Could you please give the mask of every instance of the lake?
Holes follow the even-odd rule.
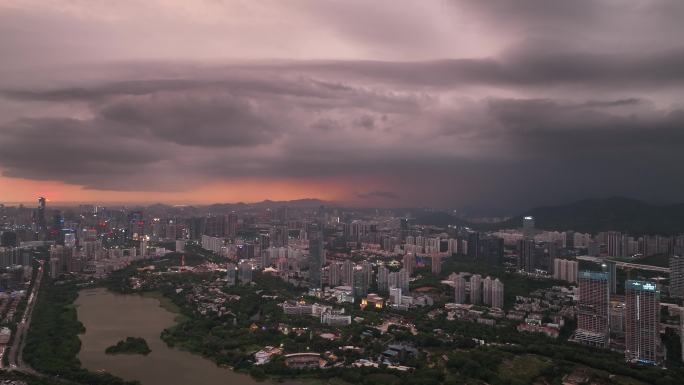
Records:
[[[229,369],[217,367],[214,362],[195,354],[174,348],[170,348],[159,338],[163,329],[173,326],[177,315],[161,307],[158,299],[134,295],[119,295],[101,288],[81,290],[76,301],[78,319],[85,325],[86,333],[80,336],[82,346],[78,356],[84,368],[93,371],[104,370],[125,380],[138,380],[144,385],[242,385],[269,384],[269,382],[258,382],[247,375],[234,372]],[[106,348],[129,336],[145,338],[152,352],[148,355],[105,355]]]

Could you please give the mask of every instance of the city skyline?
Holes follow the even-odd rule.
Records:
[[[682,183],[682,95],[682,2],[673,1],[641,1],[630,6],[598,1],[579,1],[571,5],[528,0],[512,6],[505,1],[363,2],[232,2],[127,1],[115,2],[5,1],[0,2],[1,50],[6,53],[0,67],[0,201],[30,202],[41,194],[54,201],[205,203],[313,198],[371,206],[476,207],[507,210],[617,195],[664,203],[677,202]]]
[[[684,0],[287,0],[0,0],[0,385],[255,385],[272,383],[338,385],[578,384],[597,385],[681,385],[684,378],[684,87]]]

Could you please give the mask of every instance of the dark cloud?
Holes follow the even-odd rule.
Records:
[[[362,88],[349,79],[305,80],[295,77],[276,80],[269,86],[244,82],[242,87],[232,87],[220,79],[215,82],[201,80],[117,82],[87,87],[88,93],[75,95],[63,90],[32,91],[32,98],[60,103],[53,95],[64,95],[64,103],[83,102],[93,117],[81,119],[23,119],[0,127],[0,165],[7,175],[36,179],[59,180],[98,189],[139,190],[157,191],[190,189],[197,182],[245,177],[290,178],[297,180],[336,178],[364,178],[381,182],[386,187],[357,195],[359,199],[377,199],[418,204],[425,200],[444,206],[457,202],[511,207],[595,194],[654,195],[652,187],[681,176],[681,169],[672,165],[684,162],[679,146],[684,141],[682,111],[676,108],[661,108],[647,98],[629,95],[612,99],[600,99],[594,94],[584,100],[547,98],[493,98],[440,100],[438,92],[425,95],[409,87],[380,85]],[[638,173],[648,184],[632,183]],[[386,125],[389,130],[368,129]]]
[[[100,111],[102,118],[127,126],[129,130],[137,130],[148,133],[156,139],[184,145],[215,146],[221,147],[248,146],[270,143],[282,133],[274,124],[275,118],[268,116],[276,111],[260,111],[257,104],[248,100],[228,95],[217,96],[213,95],[196,95],[184,93],[175,94],[158,94],[148,97],[129,97],[104,105]]]
[[[364,129],[370,130],[374,129],[376,124],[375,122],[375,118],[373,116],[367,115],[363,115],[356,119],[356,124],[361,127],[366,128]]]
[[[9,176],[40,180],[57,180],[97,189],[140,190],[160,182],[160,174],[154,174],[169,156],[161,148],[153,146],[150,142],[121,134],[118,127],[103,121],[83,121],[72,119],[23,119],[0,128],[0,161],[5,175]],[[165,188],[169,185],[160,185],[156,188]],[[163,180],[169,175],[163,175]]]
[[[536,42],[530,41],[517,46],[498,58],[472,59],[456,59],[418,62],[350,61],[300,63],[290,65],[289,70],[314,71],[339,76],[362,78],[367,81],[382,81],[422,87],[452,87],[461,85],[490,85],[522,87],[536,87],[552,85],[590,86],[608,86],[621,88],[673,86],[684,82],[684,46],[656,52],[638,52],[616,53],[594,52],[587,50],[574,50],[568,51]]]
[[[312,127],[319,130],[326,131],[330,131],[334,130],[339,129],[341,128],[341,124],[336,120],[329,118],[321,118],[314,122],[311,126]]]
[[[184,40],[165,27],[182,49],[151,56],[156,61],[98,64],[66,74],[27,70],[24,77],[2,76],[0,83],[0,168],[8,175],[40,180],[56,180],[97,189],[164,191],[190,189],[202,183],[248,177],[283,178],[293,181],[328,180],[349,181],[350,197],[400,204],[469,205],[505,207],[527,206],[602,195],[626,195],[664,201],[677,200],[684,185],[684,102],[683,1],[646,1],[633,4],[599,1],[550,2],[542,0],[496,1],[448,1],[436,8],[429,1],[402,5],[380,1],[370,5],[353,1],[325,5],[306,1],[282,10],[306,27],[303,36],[284,28],[276,41],[293,45],[269,52],[290,52],[303,60],[173,61],[208,36],[247,36],[239,55],[269,33],[250,35],[251,25],[220,34],[209,28]],[[39,63],[46,33],[63,25],[82,36],[97,23],[78,23],[66,13],[55,21],[48,10],[36,19],[20,9],[0,16],[0,48],[9,47],[16,67],[28,57]],[[64,51],[69,53],[110,51],[114,59],[146,56],[125,51],[104,26],[97,39]],[[22,45],[19,32],[33,19],[44,20],[49,27],[26,31]],[[144,19],[130,31],[146,31],[151,24]],[[315,49],[340,55],[306,55]],[[140,44],[153,51],[159,46],[146,41]],[[215,55],[199,49],[201,59]],[[56,48],[49,48],[48,55],[59,57]],[[310,26],[320,27],[312,37]]]

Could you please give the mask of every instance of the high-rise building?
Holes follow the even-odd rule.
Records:
[[[479,237],[478,249],[479,248],[478,254],[478,258],[482,260],[491,265],[499,265],[503,259],[504,253],[504,240],[501,238],[492,236]]]
[[[480,238],[480,232],[473,232],[468,234],[467,247],[467,252],[468,256],[472,258],[476,258],[480,257],[480,248],[479,244]]]
[[[625,296],[626,312],[625,323],[626,327],[625,350],[626,361],[655,364],[660,361],[659,357],[660,335],[659,337],[660,293],[655,283],[644,281],[627,280],[625,284]]]
[[[615,335],[620,337],[624,336],[625,328],[625,304],[621,302],[613,302],[612,300],[610,311],[610,330],[611,336]]]
[[[11,231],[3,231],[0,237],[0,247],[14,247],[18,246],[18,238],[16,233]]]
[[[405,269],[401,269],[401,270],[397,272],[393,272],[389,273],[388,282],[389,288],[397,287],[401,288],[403,293],[409,293],[409,274]]]
[[[462,304],[466,303],[466,282],[464,276],[460,275],[455,276],[453,280],[455,289],[454,290],[454,303],[458,304]]]
[[[574,239],[575,235],[574,231],[566,231],[564,234],[564,247],[568,249],[574,249],[575,245]]]
[[[431,256],[431,268],[432,274],[437,275],[441,274],[441,270],[442,266],[441,265],[442,259],[441,255],[436,254]]]
[[[684,257],[680,256],[671,256],[669,262],[671,271],[670,274],[670,295],[674,297],[684,297]]]
[[[546,262],[547,270],[549,274],[553,274],[555,266],[555,262],[558,257],[558,244],[554,241],[545,243],[545,250]]]
[[[604,263],[606,272],[608,273],[609,277],[609,283],[610,293],[614,295],[617,291],[617,266],[616,262],[612,261],[605,261]]]
[[[491,306],[493,307],[503,309],[504,303],[504,286],[502,282],[497,278],[492,282],[491,289],[491,299],[492,297]]]
[[[45,230],[47,226],[46,225],[46,198],[42,197],[39,197],[38,201],[37,218],[37,222],[39,229],[44,230]]]
[[[271,246],[278,247],[287,247],[289,244],[289,228],[285,225],[275,225],[270,230],[270,242]],[[313,228],[311,233],[305,231],[308,240],[313,237],[317,237],[317,228]]]
[[[530,238],[534,236],[535,230],[535,221],[534,217],[530,216],[527,216],[523,217],[523,236],[526,238]]]
[[[458,244],[459,244],[459,240],[457,239],[449,238],[447,241],[447,254],[452,255],[459,253],[460,251]]]
[[[184,252],[185,250],[185,240],[176,240],[175,243],[175,251],[178,252]]]
[[[578,262],[562,259],[556,259],[554,262],[554,279],[566,281],[572,283],[577,283],[578,279]]]
[[[69,232],[64,234],[64,243],[65,247],[72,248],[76,246],[76,237],[75,233],[71,232]]]
[[[354,297],[362,297],[367,295],[369,286],[368,279],[368,274],[361,266],[357,266],[353,271],[353,293]]]
[[[342,263],[336,262],[334,262],[330,264],[329,284],[331,287],[335,287],[341,285],[342,281],[343,271],[342,267]]]
[[[382,265],[381,264],[378,268],[377,279],[378,291],[384,293],[388,292],[389,288],[389,271],[386,266]]]
[[[520,270],[527,272],[535,272],[535,244],[533,240],[529,239],[523,239],[518,242],[519,256],[519,262],[518,266]]]
[[[342,283],[347,286],[353,286],[354,263],[350,260],[345,260],[342,265]]]
[[[232,212],[226,216],[225,232],[225,236],[226,235],[230,237],[235,237],[237,230],[238,221],[238,217],[236,213]]]
[[[613,257],[622,257],[622,234],[619,232],[611,231],[607,233],[607,250],[608,256]]]
[[[412,276],[415,268],[415,254],[411,253],[408,253],[403,256],[403,267],[407,272],[410,276]]]
[[[684,346],[684,308],[680,308],[680,342],[681,346]],[[681,359],[684,363],[684,349],[682,349],[682,355]]]
[[[228,263],[227,266],[226,280],[226,284],[229,286],[234,286],[237,282],[237,266],[233,263]]]
[[[368,284],[369,288],[373,281],[373,270],[372,265],[369,261],[365,260],[366,261],[363,261],[359,264],[366,275],[366,280]]]
[[[241,284],[246,284],[252,282],[253,276],[253,267],[251,263],[247,261],[241,261],[238,265],[239,280]]]
[[[389,291],[389,302],[392,304],[401,304],[402,300],[402,292],[401,288],[391,288]]]
[[[188,227],[190,239],[195,240],[199,240],[205,233],[206,221],[204,217],[193,217],[189,219]]]
[[[217,237],[223,237],[225,234],[225,226],[226,222],[225,217],[226,216],[221,215],[217,216],[210,216],[206,218],[205,227],[205,234],[210,236]]]
[[[325,252],[322,233],[318,233],[316,237],[309,240],[309,278],[310,287],[315,288],[320,288],[322,283],[321,280],[321,271],[325,263]]]
[[[147,239],[143,238],[140,240],[140,244],[139,246],[140,250],[139,251],[139,255],[143,258],[147,257],[148,253],[147,252],[148,243]]]
[[[483,281],[483,286],[482,290],[483,294],[483,301],[482,299],[483,304],[491,306],[492,304],[492,287],[493,281],[488,275]]]
[[[586,271],[579,272],[579,291],[580,297],[578,307],[578,321],[575,339],[579,342],[587,345],[599,347],[607,347],[609,342],[609,315],[610,299],[609,280],[608,273],[604,272]]]
[[[478,274],[473,274],[470,279],[470,304],[482,304],[482,277]]]

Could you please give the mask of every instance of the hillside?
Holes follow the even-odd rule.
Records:
[[[520,227],[524,216],[535,216],[536,227],[545,230],[570,230],[593,233],[612,230],[633,234],[660,234],[667,235],[671,234],[684,233],[684,204],[666,205],[654,205],[638,200],[621,197],[613,197],[604,199],[588,199],[564,205],[540,207],[532,209],[496,226],[500,228]]]
[[[579,232],[594,233],[613,230],[636,235],[651,234],[669,235],[684,233],[684,204],[662,205],[656,205],[634,199],[619,197],[611,197],[603,199],[587,199],[563,205],[538,207],[524,212],[506,221],[498,223],[469,223],[446,212],[424,212],[416,214],[416,223],[421,224],[445,227],[449,225],[468,226],[481,231],[485,231],[508,228],[518,228],[522,226],[522,216],[535,216],[536,228],[555,231],[572,230]]]

